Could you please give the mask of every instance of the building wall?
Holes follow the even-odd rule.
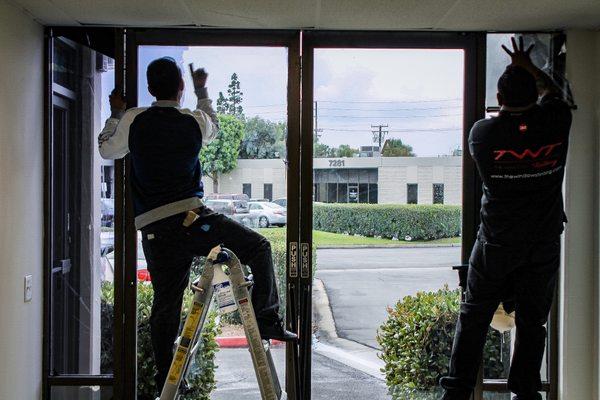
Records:
[[[561,332],[559,356],[559,397],[563,400],[581,400],[598,399],[599,363],[598,311],[600,305],[598,301],[599,267],[598,262],[598,197],[598,137],[600,133],[600,85],[597,80],[600,69],[600,32],[572,31],[567,33],[567,76],[571,83],[578,108],[573,114],[570,148],[565,181],[565,203],[567,215],[569,219],[564,236],[563,259],[560,306]]]
[[[461,157],[364,157],[362,158],[326,159],[314,159],[314,169],[361,169],[374,168],[378,169],[378,197],[379,203],[406,203],[407,195],[407,184],[418,183],[418,204],[433,204],[433,184],[444,183],[444,203],[460,205],[462,201],[462,188]],[[252,186],[252,198],[259,198],[264,197],[263,188],[264,183],[273,183],[273,198],[285,197],[286,189],[286,175],[287,171],[282,160],[238,160],[238,167],[230,173],[222,175],[219,180],[219,192],[224,193],[241,193],[243,184],[249,182]],[[343,164],[333,164],[329,161],[343,161]],[[207,182],[207,187],[212,188],[211,182]]]
[[[266,159],[264,160],[238,160],[238,165],[236,169],[230,173],[221,175],[219,179],[219,193],[242,193],[242,185],[247,183],[251,184],[252,191],[251,198],[264,198],[264,183],[271,183],[273,186],[273,199],[286,197],[286,169],[283,160],[279,159]],[[208,188],[212,188],[212,184],[209,180],[204,184]]]
[[[42,327],[43,207],[43,114],[43,75],[43,28],[18,9],[4,0],[0,0],[0,107],[0,219],[2,226],[0,230],[0,399],[39,399],[41,395],[42,369]],[[24,303],[24,275],[33,275],[33,301]]]

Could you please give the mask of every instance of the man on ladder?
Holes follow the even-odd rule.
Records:
[[[279,305],[270,244],[262,235],[236,222],[203,206],[202,199],[204,193],[201,168],[198,156],[203,145],[207,145],[218,133],[219,125],[205,86],[208,74],[202,69],[196,70],[192,76],[198,103],[195,111],[179,108],[184,86],[181,70],[172,58],[166,57],[152,61],[147,69],[148,91],[157,99],[150,107],[132,108],[125,112],[126,102],[119,92],[113,91],[110,100],[112,114],[99,136],[99,152],[104,159],[119,159],[130,153],[131,169],[130,179],[134,203],[136,228],[142,231],[142,242],[154,290],[154,297],[150,321],[152,343],[157,370],[156,383],[159,390],[163,387],[173,356],[173,344],[178,334],[183,293],[188,284],[191,262],[195,256],[205,256],[217,245],[222,244],[236,254],[242,263],[250,267],[254,276],[252,301],[262,339],[296,340],[296,335],[286,330],[278,314]]]
[[[529,56],[532,46],[524,50],[522,37],[518,46],[513,37],[513,52],[502,46],[513,60],[498,81],[498,99],[501,109],[499,116],[478,121],[471,130],[469,141],[470,151],[483,182],[483,192],[480,229],[469,262],[465,299],[461,305],[451,357],[449,374],[441,379],[441,386],[446,390],[442,400],[469,400],[475,386],[482,359],[482,353],[490,322],[500,302],[510,298],[515,302],[516,336],[508,381],[509,389],[516,395],[515,400],[542,400],[540,370],[544,354],[546,334],[545,326],[554,296],[560,263],[560,237],[566,220],[563,208],[562,186],[567,154],[571,116],[569,107],[550,78],[533,64]],[[542,96],[538,103],[538,90]]]

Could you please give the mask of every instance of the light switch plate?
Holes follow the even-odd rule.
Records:
[[[32,275],[28,275],[24,277],[24,301],[29,303],[32,299]]]

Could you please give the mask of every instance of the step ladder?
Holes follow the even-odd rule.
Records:
[[[270,341],[262,341],[250,297],[250,288],[253,283],[246,278],[242,265],[237,257],[231,250],[217,246],[208,255],[203,272],[200,278],[190,286],[195,296],[181,334],[176,342],[176,348],[169,372],[160,396],[159,400],[177,400],[182,396],[181,383],[186,377],[190,366],[200,345],[201,339],[201,332],[210,308],[213,297],[213,279],[215,266],[227,266],[229,271],[229,279],[235,301],[241,317],[260,391],[262,400],[286,400],[288,395],[282,390],[276,372],[270,349]]]

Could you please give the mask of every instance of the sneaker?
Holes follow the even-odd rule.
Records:
[[[271,339],[286,342],[292,342],[297,340],[298,338],[296,334],[285,329],[284,322],[278,319],[277,320],[271,321],[258,320],[259,329],[262,339],[267,340]]]

